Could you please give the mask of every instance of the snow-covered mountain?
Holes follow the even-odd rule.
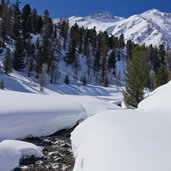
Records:
[[[168,13],[162,12],[156,9],[152,9],[141,14],[137,14],[129,17],[130,18],[126,18],[115,16],[111,16],[113,15],[108,12],[98,12],[86,17],[73,16],[69,18],[69,21],[71,26],[75,24],[76,23],[80,26],[91,29],[95,27],[98,32],[101,31],[106,31],[110,34],[117,36],[118,36],[122,33],[123,33],[125,37],[125,41],[130,39],[137,43],[149,45],[152,44],[157,46],[161,44],[165,44],[167,46],[171,46],[171,13]],[[58,22],[58,19],[55,19],[54,22]]]

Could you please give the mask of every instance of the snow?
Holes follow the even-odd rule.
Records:
[[[69,20],[70,26],[73,26],[76,22],[81,28],[82,26],[89,29],[93,29],[95,27],[98,32],[101,31],[106,31],[111,25],[112,27],[114,23],[123,19],[125,19],[122,17],[114,16],[113,17],[111,13],[102,11],[103,12],[98,12],[94,13],[89,16],[84,17],[76,16],[69,17]],[[54,19],[53,22],[55,23],[57,23],[61,20],[57,19]]]
[[[171,104],[170,106],[171,99],[171,95],[170,97],[169,93],[171,89],[171,81],[166,84],[158,88],[150,94],[149,93],[149,97],[148,97],[141,102],[140,101],[139,107],[138,105],[139,110],[148,111],[154,111],[152,110],[161,111],[169,111],[167,112],[171,111]]]
[[[97,32],[102,31],[107,31],[109,35],[113,34],[115,36],[120,36],[121,33],[123,33],[126,41],[130,39],[134,41],[134,43],[146,44],[147,45],[153,44],[155,46],[159,46],[160,44],[164,44],[167,46],[171,44],[171,14],[169,13],[162,12],[156,9],[152,9],[145,12],[141,14],[137,14],[126,18],[116,16],[112,16],[110,13],[106,12],[100,12],[84,17],[77,16],[69,17],[69,20],[70,26],[74,25],[76,22],[80,27],[84,26],[83,27],[91,29],[96,28]],[[58,19],[54,19],[54,22],[56,23],[60,20]]]
[[[116,104],[121,101],[122,95],[122,90],[118,90],[114,87],[110,87],[106,88],[92,85],[82,86],[78,84],[64,85],[65,84],[50,85],[46,88],[44,88],[44,92],[39,92],[39,85],[35,82],[33,78],[28,78],[25,73],[13,72],[8,76],[1,73],[0,80],[4,80],[5,84],[5,90],[0,90],[0,104],[1,108],[0,113],[0,171],[9,171],[18,166],[21,158],[33,156],[38,157],[42,157],[42,152],[40,148],[32,144],[8,139],[15,139],[33,136],[37,137],[42,136],[50,135],[60,130],[73,127],[78,121],[86,119],[86,118],[97,114],[102,111],[117,109],[119,108]],[[52,167],[57,168],[57,164]]]
[[[5,140],[0,143],[0,171],[10,171],[19,166],[19,162],[21,158],[27,158],[33,156],[37,158],[39,158],[43,157],[42,149],[39,147],[33,144],[21,141],[11,140]]]
[[[152,113],[141,112],[128,110],[114,110],[112,111],[106,111],[92,117],[88,119],[79,125],[74,131],[71,138],[73,147],[74,153],[76,160],[74,171],[102,171],[106,170],[110,171],[114,170],[121,171],[160,171],[162,170],[167,171],[171,171],[171,165],[170,161],[171,155],[171,140],[170,136],[171,132],[171,127],[170,125],[171,117],[169,113]]]
[[[51,85],[45,89],[43,93],[39,92],[39,86],[30,78],[26,77],[20,73],[14,72],[9,76],[0,75],[0,78],[5,80],[7,86],[5,90],[0,90],[0,104],[1,108],[0,113],[0,145],[0,171],[8,171],[18,166],[20,158],[32,155],[36,157],[42,157],[41,149],[33,145],[20,143],[20,141],[6,140],[21,138],[29,136],[40,136],[49,135],[59,130],[72,127],[80,120],[86,119],[74,131],[71,137],[74,154],[76,161],[74,171],[102,171],[106,170],[129,171],[171,171],[171,166],[170,162],[171,154],[171,140],[170,136],[171,132],[171,128],[170,124],[171,118],[170,112],[171,110],[169,93],[171,89],[171,82],[157,89],[153,92],[143,101],[139,105],[138,110],[127,110],[119,108],[116,104],[121,102],[122,95],[122,90],[118,90],[114,87],[102,88],[104,87],[90,85],[86,86],[79,86],[75,84],[68,85]],[[123,64],[118,63],[118,71]],[[58,166],[54,164],[54,168]]]
[[[52,134],[59,130],[73,127],[78,121],[83,120],[88,117],[98,113],[104,110],[110,110],[118,108],[114,103],[114,101],[120,101],[122,97],[122,91],[116,90],[116,88],[105,88],[98,86],[89,85],[85,87],[86,86],[79,86],[72,84],[68,86],[63,84],[59,85],[49,85],[49,87],[44,89],[44,93],[39,91],[39,86],[32,78],[28,78],[23,74],[17,72],[13,72],[8,76],[1,74],[0,79],[5,81],[6,86],[6,90],[0,90],[0,104],[1,108],[0,113],[0,140],[22,138],[29,136],[43,136]],[[116,95],[113,102],[113,95]]]
[[[0,91],[1,98],[0,101],[1,110],[0,113],[0,140],[20,138],[28,136],[43,136],[52,134],[61,129],[70,128],[75,125],[77,121],[82,120],[103,110],[110,109],[119,108],[114,104],[108,102],[102,98],[91,97],[87,96],[72,96],[56,94],[46,95],[26,93],[22,93],[9,91]]]
[[[171,112],[170,101],[171,81],[169,83],[160,87],[153,92],[144,100],[140,103],[137,110],[120,109],[108,110],[102,112],[89,118],[80,124],[72,133],[71,139],[74,155],[76,159],[74,171],[102,171],[106,170],[111,171],[115,170],[120,171],[162,171],[160,170],[171,171],[171,165],[170,161],[171,155],[171,124]]]
[[[96,78],[91,74],[87,77],[86,57],[79,55],[79,66],[77,78],[74,76],[73,69],[65,64],[61,57],[59,65],[60,73],[60,78],[55,85],[49,84],[42,93],[36,79],[32,77],[28,78],[26,73],[13,71],[9,76],[5,75],[0,69],[0,80],[5,81],[5,90],[0,90],[0,104],[1,108],[0,113],[0,171],[10,171],[19,165],[19,160],[24,157],[34,156],[39,157],[43,156],[41,148],[29,143],[9,139],[15,139],[33,136],[38,137],[52,134],[59,130],[73,127],[77,122],[86,119],[74,131],[71,138],[73,150],[76,160],[74,171],[111,171],[115,170],[120,171],[171,171],[171,166],[170,162],[171,154],[171,137],[170,139],[171,128],[170,124],[171,118],[170,113],[171,109],[170,104],[171,99],[168,95],[171,89],[171,82],[157,89],[139,104],[137,111],[122,109],[116,105],[121,104],[122,94],[122,88],[118,89],[113,86],[106,88],[97,86]],[[96,27],[96,31],[106,31],[110,34],[117,36],[124,32],[125,40],[131,39],[136,43],[143,43],[157,45],[163,43],[167,44],[171,43],[171,14],[161,12],[155,9],[140,14],[134,15],[128,18],[116,17],[106,12],[99,12],[86,17],[70,17],[69,20],[71,26],[76,23],[79,25],[90,29]],[[121,75],[121,84],[124,80],[123,76],[126,68],[126,62],[123,55],[122,59],[116,63],[116,73]],[[82,86],[80,79],[84,74],[92,85]],[[69,75],[71,85],[65,85],[63,81],[66,75]],[[35,42],[41,35],[32,35],[32,41]],[[113,75],[110,75],[112,84],[114,82]],[[2,66],[3,53],[2,53],[0,62]],[[59,164],[52,166],[57,169]],[[58,18],[53,22],[59,22]]]
[[[108,88],[92,85],[82,86],[78,83],[73,83],[68,86],[59,82],[55,85],[49,85],[44,89],[44,93],[39,91],[40,87],[31,76],[29,79],[24,72],[19,72],[13,71],[10,75],[0,74],[0,80],[4,80],[5,84],[5,90],[0,90],[0,104],[1,108],[0,113],[0,171],[10,171],[19,165],[20,158],[34,155],[36,157],[41,157],[42,155],[40,148],[31,144],[18,141],[10,140],[8,139],[15,139],[28,137],[32,136],[36,137],[50,135],[60,130],[73,127],[78,121],[82,121],[88,117],[95,115],[102,111],[117,109],[119,108],[116,104],[121,101],[122,95],[122,88],[120,91],[114,87],[106,87]],[[57,168],[57,164],[52,167]]]
[[[20,138],[28,136],[43,136],[52,134],[59,130],[66,128],[69,128],[75,125],[77,121],[87,117],[86,113],[82,106],[77,103],[71,103],[68,99],[61,95],[43,95],[24,93],[15,92],[7,91],[0,91],[1,98],[0,103],[1,108],[0,115],[0,139],[11,139]]]

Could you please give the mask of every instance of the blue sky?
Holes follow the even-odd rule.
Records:
[[[55,18],[58,17],[66,17],[70,16],[75,15],[85,16],[98,11],[108,11],[112,13],[113,15],[127,17],[131,15],[143,12],[147,10],[155,8],[160,10],[163,11],[170,12],[171,14],[171,0],[20,0],[21,2],[21,6],[26,3],[30,4],[32,8],[36,8],[39,13],[41,15],[46,8],[50,13],[51,17]],[[15,2],[15,0],[11,0],[11,2]]]

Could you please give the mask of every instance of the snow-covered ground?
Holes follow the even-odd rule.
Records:
[[[0,139],[2,140],[10,138],[14,139],[29,136],[43,136],[52,134],[61,129],[70,128],[75,125],[78,121],[86,118],[89,116],[97,113],[104,110],[118,108],[115,104],[107,102],[102,96],[102,99],[94,97],[88,96],[74,96],[55,94],[47,95],[23,93],[8,91],[0,91],[1,98],[0,101],[1,110],[0,111]]]
[[[151,95],[141,102],[137,110],[116,110],[104,111],[87,119],[76,128],[72,134],[72,144],[76,161],[74,171],[114,171],[112,170],[123,171],[170,171],[171,167],[170,158],[171,160],[171,123],[171,109],[169,105],[171,98],[170,94],[171,90],[171,81],[169,83],[155,90]]]
[[[30,136],[38,136],[49,135],[59,130],[72,127],[80,120],[86,119],[74,131],[71,138],[73,150],[76,160],[74,171],[111,171],[115,170],[120,171],[171,171],[171,166],[170,162],[171,154],[171,137],[170,139],[171,130],[170,121],[171,123],[170,106],[171,96],[168,95],[171,90],[171,82],[157,89],[153,92],[144,100],[140,103],[137,110],[128,110],[122,109],[115,104],[121,103],[122,95],[122,90],[118,90],[114,87],[103,88],[99,86],[87,85],[89,86],[80,86],[76,84],[66,85],[50,85],[44,89],[43,93],[39,91],[39,85],[33,79],[25,77],[22,73],[13,72],[10,76],[0,75],[0,80],[3,79],[7,85],[5,90],[0,90],[0,104],[1,108],[0,113],[0,144],[0,171],[8,171],[19,165],[20,158],[32,155],[36,157],[41,157],[42,153],[40,148],[32,144],[28,144],[18,141],[10,141],[6,139],[15,139]]]
[[[49,88],[45,88],[43,93],[39,92],[39,85],[29,78],[25,77],[19,73],[14,72],[9,76],[1,74],[0,79],[5,81],[6,86],[6,90],[0,90],[0,104],[1,108],[0,113],[0,140],[22,138],[28,136],[41,136],[53,134],[55,132],[62,129],[69,128],[75,125],[77,121],[82,120],[90,116],[98,113],[104,110],[111,110],[119,107],[113,103],[120,101],[121,99],[121,91],[116,90],[116,88],[104,88],[97,86],[79,86],[73,85],[69,86],[65,85],[50,85]],[[115,95],[113,99],[113,95]]]
[[[1,97],[0,104],[1,108],[0,115],[0,139],[6,139],[11,138],[9,139],[22,138],[28,136],[43,136],[52,134],[59,130],[66,128],[69,128],[75,125],[77,121],[87,117],[85,109],[79,104],[74,102],[72,103],[67,97],[60,95],[47,95],[23,93],[7,91],[0,91]]]
[[[19,162],[21,158],[27,158],[33,156],[39,158],[43,157],[42,149],[33,144],[21,141],[7,140],[0,142],[0,171],[10,171],[14,169],[14,168],[19,166]]]
[[[39,84],[36,83],[33,78],[28,78],[24,73],[14,72],[8,76],[1,73],[0,76],[0,80],[5,81],[5,90],[0,90],[0,104],[1,108],[0,113],[0,171],[10,171],[19,165],[19,158],[33,155],[40,158],[42,154],[39,147],[34,146],[33,144],[29,144],[18,141],[10,141],[7,139],[13,139],[22,138],[30,136],[43,136],[52,134],[59,130],[73,127],[78,121],[83,120],[102,111],[111,110],[119,108],[115,103],[120,102],[122,97],[122,90],[118,90],[114,87],[102,88],[104,87],[90,85],[84,86],[80,86],[79,84],[63,85],[65,84],[49,85],[44,90],[44,92],[40,92]]]

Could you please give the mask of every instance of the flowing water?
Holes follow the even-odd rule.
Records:
[[[43,147],[43,149],[44,157],[39,159],[32,157],[28,159],[24,159],[20,161],[20,167],[15,169],[15,171],[22,171],[20,170],[29,171],[72,171],[73,169],[74,163],[74,159],[71,146],[70,135],[74,128],[66,130],[63,130],[58,132],[50,136],[35,138],[27,138],[22,141],[30,142],[39,146]]]

